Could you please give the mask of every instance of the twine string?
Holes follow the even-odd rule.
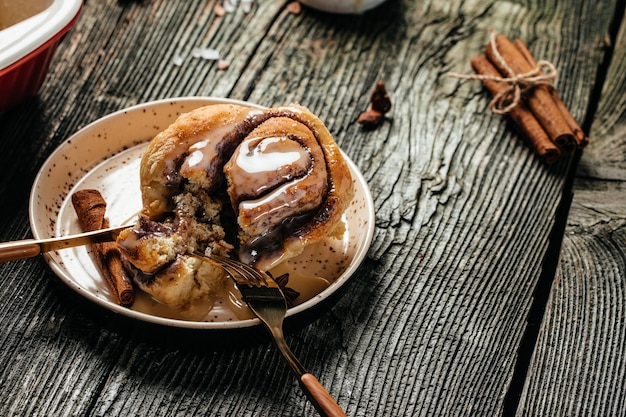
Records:
[[[493,31],[490,37],[490,43],[494,53],[494,56],[498,63],[506,72],[506,77],[476,74],[466,74],[450,73],[450,76],[457,78],[475,80],[497,82],[507,84],[507,88],[495,95],[489,104],[489,108],[496,114],[505,114],[511,111],[521,103],[522,95],[531,89],[541,85],[553,85],[553,81],[557,78],[558,72],[555,66],[548,61],[542,60],[537,62],[536,66],[528,72],[517,74],[513,71],[503,58],[498,49],[496,43],[496,37]]]

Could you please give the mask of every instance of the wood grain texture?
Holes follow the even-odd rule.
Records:
[[[626,367],[626,325],[624,321],[626,314],[625,298],[626,288],[624,280],[626,265],[624,251],[626,235],[624,231],[626,195],[624,183],[596,180],[579,180],[564,242],[559,266],[524,393],[519,415],[552,416],[625,415],[626,388],[623,377]]]
[[[622,23],[616,39],[612,41],[608,36],[602,39],[604,43],[613,43],[614,52],[602,91],[602,95],[593,122],[591,134],[594,138],[593,144],[586,149],[580,163],[578,176],[606,180],[626,181],[626,172],[625,143],[624,139],[626,131],[626,98],[624,92],[626,88],[626,63],[624,59],[624,48],[626,44],[626,29]]]
[[[300,15],[289,14],[283,1],[256,1],[250,14],[240,10],[220,18],[212,13],[214,1],[88,1],[78,22],[60,46],[40,96],[0,116],[0,136],[12,138],[0,155],[0,166],[6,167],[0,182],[1,239],[12,240],[28,237],[28,189],[44,159],[64,140],[81,127],[109,113],[137,103],[173,96],[210,95],[249,100],[266,106],[299,102],[324,119],[339,144],[362,171],[374,196],[377,230],[366,260],[335,305],[310,324],[294,328],[286,338],[294,351],[350,416],[499,415],[509,387],[519,346],[569,166],[569,160],[547,168],[534,156],[505,121],[487,111],[488,96],[479,85],[447,77],[449,71],[470,72],[469,59],[483,50],[489,28],[525,39],[537,57],[550,59],[563,71],[558,88],[576,116],[583,117],[604,50],[594,40],[602,38],[612,17],[613,2],[556,2],[426,1],[396,0],[361,16],[329,15],[305,8]],[[118,318],[91,305],[63,286],[41,260],[0,264],[0,314],[3,324],[0,334],[0,415],[197,416],[317,415],[267,337],[252,337],[223,348],[223,336],[159,329]],[[354,120],[367,107],[371,90],[378,79],[385,82],[394,106],[379,129],[366,132]],[[219,72],[214,62],[191,57],[193,47],[218,48],[231,67]],[[173,64],[178,55],[184,64]]]
[[[583,153],[574,187],[574,198],[563,243],[561,258],[522,398],[518,415],[551,416],[626,415],[626,384],[623,377],[626,372],[626,306],[626,282],[625,230],[626,220],[626,189],[623,145],[626,129],[625,92],[626,28],[623,23],[614,45],[614,52],[590,134],[590,144]]]

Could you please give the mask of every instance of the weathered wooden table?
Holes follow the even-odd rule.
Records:
[[[240,8],[221,17],[212,12],[217,0],[163,1],[86,1],[81,17],[61,45],[39,96],[1,115],[0,241],[29,238],[28,199],[33,178],[52,151],[75,131],[106,114],[141,102],[177,96],[215,96],[245,100],[268,106],[299,102],[320,116],[367,179],[376,205],[376,232],[366,260],[335,304],[310,323],[296,323],[287,338],[294,351],[351,416],[516,415],[553,416],[626,415],[626,235],[625,231],[626,33],[623,25],[624,3],[613,0],[536,2],[391,0],[373,11],[357,16],[331,15],[305,8],[298,14],[289,13],[286,1],[256,0],[248,14]],[[223,416],[316,415],[267,336],[228,341],[197,331],[177,331],[122,319],[88,302],[61,283],[41,258],[0,264],[0,415]],[[469,58],[483,52],[489,28],[526,41],[536,57],[552,61],[560,71],[557,87],[572,112],[590,135],[589,147],[549,167],[536,158],[508,123],[488,110],[489,96],[478,83],[447,77],[448,71],[470,73]],[[394,105],[384,124],[368,132],[354,121],[368,106],[370,91],[377,80],[384,80]],[[216,48],[230,65],[220,71],[216,62],[191,57],[195,47]]]

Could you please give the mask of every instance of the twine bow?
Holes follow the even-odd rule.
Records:
[[[555,66],[548,61],[544,60],[538,61],[532,70],[524,73],[516,74],[508,65],[498,50],[496,43],[496,34],[491,30],[490,39],[490,43],[494,53],[494,57],[506,72],[507,77],[502,77],[486,75],[474,74],[469,75],[465,74],[449,73],[451,77],[484,81],[491,81],[508,84],[508,87],[495,95],[489,104],[489,108],[496,114],[506,114],[519,105],[522,99],[522,94],[531,89],[540,85],[553,85],[553,81],[557,78],[558,72]]]

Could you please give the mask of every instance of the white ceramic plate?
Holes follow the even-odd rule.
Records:
[[[10,26],[0,31],[0,70],[16,62],[38,48],[61,31],[76,18],[82,6],[82,0],[52,0],[49,5],[40,12],[28,18]],[[13,9],[23,7],[17,2],[6,2],[0,6],[0,13],[12,14],[17,13]]]
[[[155,101],[131,107],[106,116],[85,127],[61,144],[42,166],[31,190],[29,215],[34,238],[62,236],[81,232],[70,199],[71,194],[78,189],[95,188],[99,190],[107,202],[107,216],[112,226],[131,223],[142,206],[139,188],[139,161],[147,143],[155,134],[163,130],[181,114],[206,104],[231,103],[260,107],[249,103],[206,97],[187,97]],[[304,292],[311,292],[304,301],[289,310],[288,316],[296,315],[314,307],[336,292],[351,277],[363,260],[371,243],[374,229],[374,212],[372,199],[366,182],[352,161],[346,157],[355,184],[356,196],[343,218],[347,228],[343,239],[330,239],[310,247],[300,256],[281,265],[278,272],[290,272],[291,277],[304,277],[308,283]],[[117,313],[148,322],[176,327],[203,329],[232,329],[252,326],[261,323],[255,318],[244,318],[224,309],[216,308],[202,321],[175,318],[167,313],[145,306],[150,303],[147,295],[138,294],[138,301],[131,309],[117,305],[93,261],[87,246],[46,253],[45,258],[56,275],[70,287],[86,298]],[[298,290],[298,278],[290,279],[290,286]],[[337,259],[337,253],[342,253],[341,259]]]

